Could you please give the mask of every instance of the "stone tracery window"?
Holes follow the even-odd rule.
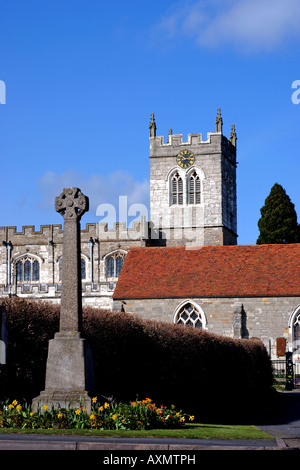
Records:
[[[175,323],[190,326],[196,328],[201,328],[205,327],[205,319],[203,314],[201,310],[197,305],[192,302],[185,302],[179,309],[175,315],[174,322]]]
[[[115,277],[119,277],[125,258],[125,253],[120,251],[116,251],[118,252],[113,253],[106,258],[106,277],[109,278]]]
[[[39,263],[38,260],[32,258],[27,256],[24,257],[16,262],[16,278],[17,282],[24,282],[39,281],[40,271]]]

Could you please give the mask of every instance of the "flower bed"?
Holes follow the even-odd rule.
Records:
[[[115,430],[142,430],[162,428],[171,429],[183,427],[186,421],[194,421],[194,416],[188,415],[180,411],[176,410],[174,404],[169,408],[163,405],[157,407],[149,397],[144,400],[128,403],[130,404],[109,402],[99,403],[97,397],[92,398],[92,410],[89,415],[84,407],[77,408],[53,408],[49,409],[45,406],[34,414],[29,405],[21,405],[16,399],[10,403],[4,403],[0,404],[0,428],[33,429],[84,429]]]

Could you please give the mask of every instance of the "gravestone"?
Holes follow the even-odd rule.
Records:
[[[82,310],[81,276],[80,227],[80,220],[83,214],[88,211],[89,199],[77,188],[64,188],[62,193],[55,199],[55,209],[64,217],[62,272],[62,291],[59,330],[49,344],[46,372],[45,389],[40,395],[33,400],[32,407],[35,412],[39,406],[41,410],[44,405],[58,407],[75,407],[84,406],[89,414],[91,407],[91,399],[89,392],[93,392],[93,371],[91,354],[85,339],[81,338]]]

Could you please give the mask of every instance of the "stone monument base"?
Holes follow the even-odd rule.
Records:
[[[81,407],[86,408],[89,414],[91,410],[91,398],[88,393],[93,392],[93,372],[92,359],[90,351],[85,340],[80,337],[80,333],[76,332],[58,332],[53,339],[49,341],[48,360],[47,358],[45,389],[39,396],[33,399],[32,406],[33,413],[40,407],[41,411],[46,404],[48,408],[54,407],[56,408]]]
[[[44,411],[44,406],[47,406],[47,410],[51,411],[52,408],[56,409],[63,408],[78,408],[85,409],[89,415],[91,412],[91,398],[87,391],[81,391],[53,390],[47,389],[49,390],[42,391],[39,396],[33,399],[32,404],[32,411],[37,413],[38,409],[42,412]]]

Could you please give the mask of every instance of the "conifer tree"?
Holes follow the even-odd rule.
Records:
[[[260,233],[256,244],[277,244],[296,243],[300,242],[300,233],[299,226],[297,223],[297,216],[294,205],[287,194],[283,187],[276,182],[271,189],[269,196],[266,198],[264,206],[261,209],[261,217],[258,222]]]

